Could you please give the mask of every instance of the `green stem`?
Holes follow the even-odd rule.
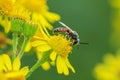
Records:
[[[25,48],[27,44],[30,39],[31,38],[25,37],[24,36],[24,40],[20,51],[18,55],[20,59],[21,57],[22,59],[22,57],[24,54]]]
[[[43,58],[41,59],[40,59],[35,63],[26,76],[26,78],[30,77],[30,76],[39,66],[43,64],[46,60],[47,59]]]
[[[27,79],[39,66],[41,66],[44,62],[48,61],[49,62],[50,61],[49,56],[52,51],[53,50],[48,50],[50,51],[47,51],[43,53],[41,54],[43,54],[41,59],[40,59],[35,63],[26,76]]]
[[[16,52],[17,52],[18,39],[18,33],[17,32],[13,32],[13,51],[12,60],[14,60],[17,54]]]

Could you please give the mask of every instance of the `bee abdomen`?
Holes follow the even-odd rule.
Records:
[[[58,27],[60,28],[55,28],[54,31],[54,33],[64,32],[68,32],[70,31],[66,28]]]

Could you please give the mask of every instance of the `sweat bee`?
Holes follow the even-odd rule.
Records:
[[[73,41],[73,45],[79,44],[79,42],[80,42],[78,33],[75,31],[74,31],[68,27],[68,26],[63,23],[64,22],[59,21],[59,23],[64,27],[59,27],[54,29],[54,33],[58,33],[63,32],[67,34],[71,41]]]
[[[73,42],[72,46],[73,45],[82,44],[89,44],[85,42],[80,42],[79,36],[77,32],[73,30],[62,22],[60,20],[59,23],[64,27],[61,27],[55,28],[53,32],[55,33],[59,33],[63,32],[67,35],[69,35],[67,36],[71,39],[69,40]]]

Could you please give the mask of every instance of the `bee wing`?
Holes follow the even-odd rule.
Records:
[[[72,32],[74,31],[62,22],[60,21],[58,22],[64,27],[68,29]]]

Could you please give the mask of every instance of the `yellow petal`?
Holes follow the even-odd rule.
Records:
[[[2,72],[3,68],[3,62],[1,54],[0,56],[0,72]]]
[[[46,51],[50,50],[52,48],[48,45],[42,45],[37,47],[37,51],[43,52]]]
[[[62,65],[61,56],[57,56],[56,64],[58,73],[61,74],[62,74],[63,70]]]
[[[8,19],[8,17],[6,17],[2,24],[4,28],[6,33],[8,33],[9,32],[11,27],[11,23]]]
[[[5,80],[26,80],[24,75],[19,72],[15,72],[13,71],[8,73],[4,76],[8,79]]]
[[[28,42],[25,49],[25,52],[29,52],[31,48],[31,46],[30,42]]]
[[[73,73],[75,73],[75,69],[74,68],[70,63],[68,59],[65,60],[67,66],[69,66],[67,67],[71,69]]]
[[[38,40],[36,40],[31,43],[33,47],[37,47],[38,46],[48,44],[44,41]]]
[[[37,54],[37,58],[40,59],[41,59],[42,55],[42,53],[40,52],[35,53]]]
[[[42,68],[45,70],[49,70],[50,68],[50,64],[47,62],[46,62],[42,64]]]
[[[46,28],[40,25],[42,27],[39,27],[39,32],[37,33],[41,33],[42,37],[41,41],[42,40],[49,40],[49,36],[50,38],[49,34],[50,35],[46,29]],[[41,37],[40,36],[40,38],[41,38]]]
[[[44,70],[49,70],[50,68],[50,64],[47,62],[46,62],[41,65]],[[38,59],[41,59],[43,53],[39,52],[37,52],[37,55]]]
[[[2,55],[4,62],[4,66],[5,64],[4,69],[10,71],[12,70],[12,68],[11,61],[9,56],[5,54]]]
[[[53,29],[52,25],[50,24],[49,23],[43,15],[39,14],[38,13],[36,17],[39,17],[39,20],[38,20],[41,26],[39,27],[46,27],[51,30]]]
[[[58,14],[46,11],[44,14],[46,14],[43,16],[45,16],[47,20],[53,23],[54,22],[60,20],[60,16]]]
[[[22,75],[20,72],[16,72],[12,71],[13,72],[8,72],[6,75],[7,78],[13,78],[18,77]]]
[[[111,66],[109,66],[109,67],[104,64],[97,64],[97,65],[94,70],[94,74],[97,78],[98,76],[98,79],[103,78],[101,79],[108,80],[119,80],[119,78],[117,79],[115,79],[116,75],[115,76],[116,70],[115,72],[111,71]],[[114,68],[115,68],[115,67],[114,66]]]
[[[63,71],[64,75],[69,75],[69,71],[67,66],[65,62],[65,61],[64,57],[62,60],[63,66],[62,64],[63,68]]]
[[[0,73],[0,80],[7,80],[7,77],[4,75],[6,74]]]
[[[13,62],[13,70],[18,71],[19,70],[21,65],[19,57],[16,57]]]
[[[50,54],[50,59],[53,61],[55,61],[57,53],[54,51]]]
[[[64,75],[69,75],[69,71],[67,66],[65,62],[65,59],[62,57],[60,57],[60,60],[59,69],[61,69],[61,73],[64,73]]]
[[[24,66],[26,67],[24,67],[19,71],[25,76],[26,76],[29,70],[28,66]]]

